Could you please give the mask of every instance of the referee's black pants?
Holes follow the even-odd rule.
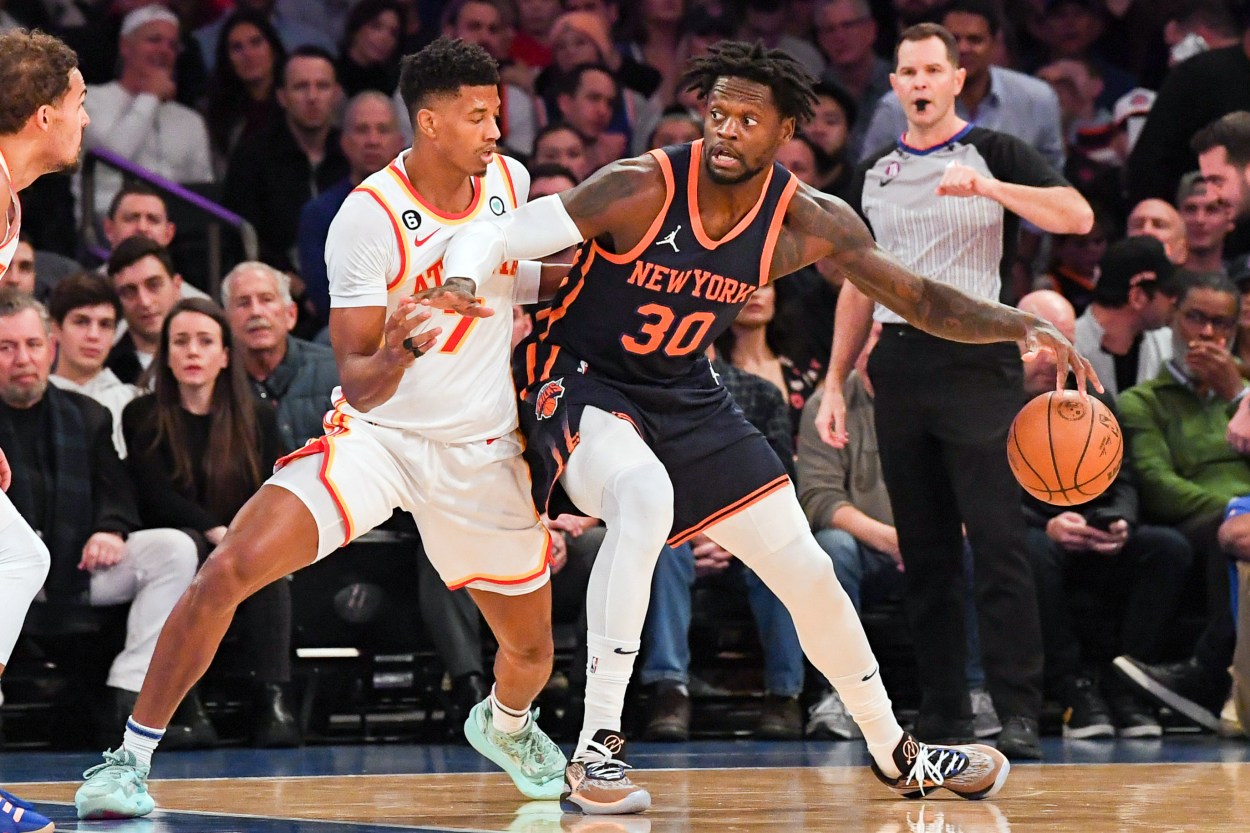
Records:
[[[961,569],[962,525],[967,528],[974,559],[974,591],[987,686],[999,715],[1037,718],[1042,704],[1043,650],[1034,582],[1027,554],[1021,490],[1007,465],[1006,440],[1010,424],[1024,402],[1021,359],[1016,344],[967,345],[939,339],[907,326],[887,324],[869,362],[868,373],[875,390],[875,420],[885,483],[889,493],[905,568],[905,603],[916,652],[922,696],[921,714],[950,719],[971,717],[965,666],[964,576]]]

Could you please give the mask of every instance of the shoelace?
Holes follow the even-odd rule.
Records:
[[[89,779],[100,772],[112,766],[125,766],[132,767],[136,766],[136,760],[133,753],[120,746],[117,751],[107,750],[103,753],[105,761],[92,767],[83,773],[84,779]]]
[[[924,795],[925,784],[930,781],[936,786],[941,786],[948,775],[956,774],[961,770],[960,763],[963,756],[955,750],[947,748],[933,749],[924,744],[919,744],[919,750],[905,781],[917,784]]]
[[[589,777],[599,780],[618,781],[626,779],[625,769],[633,768],[628,764],[614,757],[612,751],[603,745],[592,740],[588,744],[588,751],[600,755],[602,759],[584,762],[586,772]]]

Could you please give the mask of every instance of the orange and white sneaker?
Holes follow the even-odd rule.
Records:
[[[975,800],[987,798],[996,794],[1003,786],[1010,770],[1010,763],[1002,753],[990,746],[977,744],[951,746],[929,745],[920,742],[905,732],[893,753],[893,759],[901,774],[898,778],[890,778],[883,773],[874,760],[870,766],[877,778],[898,794],[909,799],[925,797],[939,788],[945,788],[966,799]]]
[[[626,814],[643,812],[650,807],[651,798],[648,792],[631,781],[625,772],[629,767],[622,758],[626,739],[618,732],[600,729],[590,742],[587,750],[568,764],[565,770],[565,791],[561,798],[561,807],[568,812],[596,815]]]

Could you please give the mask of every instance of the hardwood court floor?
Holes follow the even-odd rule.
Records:
[[[1250,746],[1237,742],[1192,738],[1143,745],[1107,743],[1077,745],[1047,740],[1048,764],[1016,766],[1003,792],[992,801],[966,802],[943,791],[917,802],[895,798],[874,780],[855,744],[696,743],[672,747],[639,745],[637,780],[653,791],[653,811],[633,817],[589,817],[562,815],[554,803],[525,802],[502,774],[481,772],[470,751],[452,747],[341,748],[268,753],[233,750],[223,753],[163,755],[158,770],[171,776],[199,775],[152,782],[152,791],[162,809],[147,819],[124,822],[79,822],[73,819],[72,797],[77,781],[13,783],[16,769],[32,775],[58,768],[70,778],[86,756],[4,754],[0,772],[14,791],[38,803],[60,830],[117,833],[350,833],[404,830],[528,833],[756,833],[762,831],[847,831],[851,833],[1005,833],[1147,831],[1245,831],[1250,813]]]

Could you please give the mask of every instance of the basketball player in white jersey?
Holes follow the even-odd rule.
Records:
[[[279,462],[276,473],[235,517],[226,535],[168,619],[120,748],[87,773],[75,801],[81,819],[147,815],[155,806],[145,787],[152,753],[179,702],[208,666],[238,604],[255,590],[325,556],[390,517],[396,506],[413,513],[429,557],[450,588],[467,587],[499,641],[492,695],[472,710],[464,728],[472,745],[504,769],[528,798],[556,800],[562,788],[565,757],[533,721],[530,704],[549,678],[552,664],[549,569],[550,539],[535,510],[521,450],[510,364],[511,319],[492,310],[536,300],[543,267],[555,283],[563,270],[534,263],[506,263],[469,292],[462,286],[442,286],[442,256],[453,229],[478,217],[500,215],[525,202],[530,178],[520,163],[497,156],[498,74],[494,60],[478,46],[443,37],[404,61],[400,89],[414,121],[414,146],[349,194],[331,227],[325,249],[332,299],[330,328],[342,380],[324,435]]]
[[[15,29],[0,34],[0,209],[0,276],[9,268],[17,248],[21,217],[18,193],[46,173],[75,168],[78,162],[84,129],[89,121],[84,105],[86,90],[75,53],[59,40],[44,33]],[[0,675],[8,662],[30,604],[46,578],[50,562],[48,551],[29,524],[20,516],[9,499],[0,491]],[[0,789],[0,833],[45,833],[54,829],[54,824],[23,802]],[[11,474],[4,451],[0,448],[0,490],[8,489]],[[0,362],[19,346],[0,342]]]

